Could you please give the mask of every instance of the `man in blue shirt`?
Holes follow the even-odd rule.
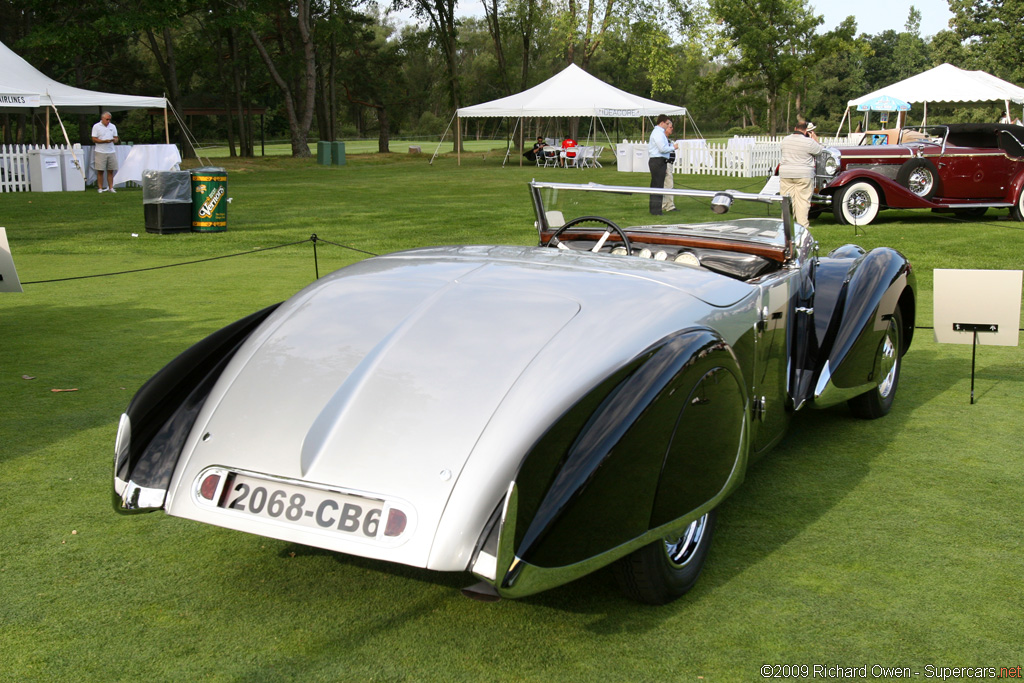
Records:
[[[664,188],[665,181],[670,155],[674,149],[667,137],[667,131],[672,125],[671,119],[665,115],[658,115],[656,126],[652,131],[649,141],[649,167],[651,174],[651,188]],[[662,204],[663,196],[651,194],[649,208],[651,215],[663,215]]]

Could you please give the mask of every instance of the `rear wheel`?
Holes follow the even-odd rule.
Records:
[[[954,210],[954,216],[963,219],[976,219],[984,216],[987,211],[987,207],[975,207],[971,208]]]
[[[833,212],[837,221],[841,224],[864,225],[870,224],[877,216],[880,208],[880,202],[877,188],[868,181],[855,181],[841,188],[835,195],[833,199]]]
[[[659,605],[667,603],[683,595],[694,586],[701,572],[711,544],[717,512],[712,510],[688,526],[682,535],[657,541],[638,550],[614,564],[616,577],[623,592],[632,599],[648,604]]]
[[[1013,219],[1017,221],[1024,221],[1024,190],[1023,188],[1014,206],[1011,210],[1010,214]]]
[[[888,414],[893,404],[898,384],[901,365],[901,351],[902,317],[898,306],[888,322],[888,326],[876,353],[874,375],[878,380],[877,387],[848,401],[848,406],[854,415],[863,419],[875,419]]]

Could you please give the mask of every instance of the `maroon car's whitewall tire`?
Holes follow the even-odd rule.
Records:
[[[876,217],[881,207],[879,192],[871,182],[861,180],[850,183],[836,192],[833,198],[833,212],[837,221],[841,224],[862,225],[870,224]]]
[[[1023,187],[1010,213],[1012,218],[1015,220],[1024,222],[1024,189]]]

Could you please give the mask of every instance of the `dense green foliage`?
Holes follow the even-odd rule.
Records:
[[[10,0],[0,5],[0,39],[50,76],[78,87],[167,96],[178,110],[218,110],[232,114],[188,116],[188,124],[200,139],[227,139],[233,153],[249,156],[259,139],[261,120],[250,109],[266,107],[266,135],[291,140],[293,155],[308,155],[307,139],[378,138],[378,151],[387,152],[392,137],[442,134],[454,108],[508,95],[541,82],[572,61],[621,89],[687,106],[705,133],[788,131],[798,114],[814,120],[827,130],[837,126],[847,100],[946,61],[964,68],[981,68],[1017,83],[1024,80],[1019,60],[1006,58],[1024,51],[1019,0],[951,1],[953,29],[921,37],[919,12],[912,7],[904,25],[874,35],[858,34],[855,17],[827,28],[808,0],[485,0],[483,18],[459,17],[466,0],[402,0],[381,4],[364,0],[243,0],[232,2],[149,0],[95,4]],[[150,141],[161,126],[139,111],[117,120],[124,140]],[[44,123],[0,115],[4,142],[42,138]],[[508,122],[477,118],[464,124],[466,137],[504,137]],[[959,111],[931,109],[946,120],[995,120],[996,104]],[[555,134],[574,128],[575,122],[531,121],[527,133]],[[87,142],[91,117],[78,120],[78,136]]]
[[[1019,348],[981,347],[977,355],[977,405],[968,405],[971,348],[934,344],[931,329],[917,329],[892,414],[874,423],[852,419],[845,408],[799,414],[782,445],[753,467],[739,491],[722,506],[707,569],[693,592],[674,604],[654,609],[625,601],[607,571],[521,601],[474,603],[457,592],[473,578],[378,563],[154,514],[123,518],[111,511],[111,469],[117,418],[136,389],[175,354],[218,327],[297,291],[315,277],[309,243],[206,263],[103,278],[26,285],[23,294],[0,294],[0,593],[0,681],[304,681],[754,681],[762,664],[913,667],[923,674],[925,666],[1017,666],[1024,633],[1023,469],[1020,464],[1020,407],[1024,401],[1024,362]],[[531,178],[646,183],[646,177],[603,170],[500,168],[494,157],[440,158],[432,167],[403,155],[363,155],[336,169],[286,157],[229,161],[229,231],[217,234],[154,235],[144,232],[141,191],[1,194],[0,207],[20,276],[27,282],[171,264],[319,237],[377,253],[439,243],[532,243],[536,238],[525,183]],[[969,223],[924,212],[889,212],[859,235],[823,216],[812,227],[825,252],[847,242],[897,246],[914,262],[921,290],[919,326],[930,325],[933,268],[1020,268],[1024,229],[995,215]],[[676,176],[677,186],[758,190],[763,180]],[[321,274],[364,256],[323,243],[318,250]]]

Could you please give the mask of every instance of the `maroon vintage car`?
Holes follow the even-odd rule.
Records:
[[[812,212],[820,213],[830,207],[839,223],[862,225],[871,223],[883,208],[924,208],[948,212],[964,217],[980,217],[990,208],[1008,208],[1014,220],[1024,221],[1024,126],[1005,124],[949,124],[906,128],[900,131],[897,144],[871,145],[871,135],[859,146],[826,148],[817,158],[816,183]]]

